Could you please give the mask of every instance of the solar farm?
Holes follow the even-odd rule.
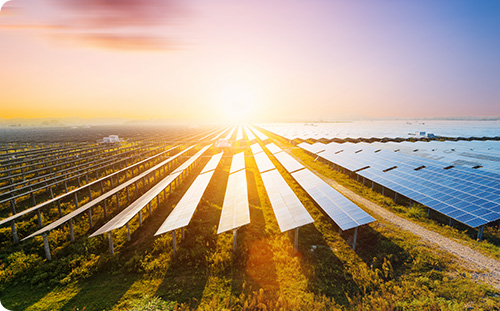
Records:
[[[134,286],[146,286],[151,294],[173,302],[181,309],[261,309],[265,306],[286,309],[309,309],[312,303],[320,309],[348,309],[374,305],[384,282],[399,282],[413,273],[431,278],[451,278],[452,260],[433,247],[413,240],[410,233],[392,225],[360,201],[353,193],[367,193],[368,198],[404,209],[423,212],[417,220],[447,231],[481,247],[498,247],[500,212],[500,174],[498,137],[435,139],[393,136],[367,137],[340,136],[337,129],[330,131],[297,124],[247,124],[226,126],[106,128],[77,130],[71,136],[49,129],[33,132],[5,131],[0,148],[1,263],[10,268],[19,256],[26,266],[15,272],[37,289],[35,297],[13,307],[32,310],[42,309],[40,296],[60,295],[68,284],[120,284],[118,293],[103,293],[92,303],[84,291],[50,308],[124,309],[130,306],[130,299],[143,294],[131,291]],[[14,282],[14,272],[4,272],[0,292],[12,304],[16,288],[24,288],[23,282]],[[443,301],[454,300],[444,292],[458,283],[449,282],[442,286]],[[480,306],[498,302],[493,293]],[[406,301],[394,293],[391,305]],[[471,276],[457,279],[462,284],[473,282]],[[120,138],[110,142],[101,138],[113,134]],[[477,288],[494,293],[489,284]],[[441,302],[433,302],[427,306],[442,308]],[[416,280],[411,290],[421,287]]]

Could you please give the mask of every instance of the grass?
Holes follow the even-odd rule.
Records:
[[[277,167],[316,222],[300,228],[299,253],[293,251],[293,241],[286,232],[281,233],[252,156],[246,158],[251,223],[238,230],[238,252],[232,252],[232,232],[216,235],[227,180],[231,154],[244,150],[250,155],[248,148],[243,145],[226,153],[214,175],[192,220],[186,229],[186,236],[183,241],[177,231],[178,253],[173,256],[170,233],[154,238],[154,233],[187,189],[203,165],[202,163],[158,206],[154,203],[154,217],[146,217],[143,226],[137,226],[137,220],[132,221],[132,241],[128,243],[124,230],[115,234],[116,256],[109,256],[105,237],[86,239],[87,223],[83,221],[77,222],[81,227],[76,243],[69,243],[64,231],[51,233],[55,260],[49,263],[44,260],[40,250],[40,240],[3,250],[0,256],[0,298],[5,307],[14,310],[138,310],[145,306],[157,306],[161,310],[363,310],[463,310],[469,307],[479,310],[491,310],[500,304],[500,293],[487,285],[479,284],[473,280],[469,271],[457,266],[449,255],[421,242],[418,237],[389,223],[380,220],[359,230],[357,249],[353,251],[350,246],[352,232],[339,233],[338,229],[320,210],[307,195],[278,164]],[[420,212],[415,209],[412,214],[420,220]]]

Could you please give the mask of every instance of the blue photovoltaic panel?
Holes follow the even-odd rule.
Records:
[[[281,231],[284,232],[313,222],[314,221],[300,201],[277,170],[272,170],[261,175],[263,182]]]
[[[203,170],[206,173],[201,173],[195,180],[172,211],[164,222],[154,235],[159,235],[168,232],[187,226],[192,218],[197,207],[214,173],[215,168],[220,161],[222,153],[212,156],[211,160],[206,165]]]
[[[288,153],[284,152],[280,152],[273,155],[276,157],[276,158],[285,169],[290,173],[300,170],[304,168],[304,165],[303,165],[290,155]]]
[[[250,223],[248,196],[246,174],[245,170],[242,170],[229,175],[228,182],[224,199],[221,216],[218,228],[217,234],[225,232],[229,230],[236,229],[246,224]]]
[[[320,178],[307,169],[304,169],[291,174],[294,178],[311,197],[323,210],[343,231],[373,222],[375,219],[341,194],[334,189]]]
[[[188,160],[181,165],[166,177],[154,186],[139,198],[133,202],[117,215],[114,217],[103,226],[93,233],[90,237],[93,237],[125,226],[137,214],[150,202],[163,191],[178,177],[211,146],[206,146],[199,151]]]

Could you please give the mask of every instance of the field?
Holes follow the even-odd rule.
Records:
[[[220,152],[213,146],[169,195],[152,203],[153,213],[150,217],[144,207],[144,223],[140,227],[136,216],[130,224],[131,238],[129,243],[125,227],[114,232],[115,256],[109,254],[107,237],[103,235],[89,240],[89,235],[105,223],[102,207],[94,208],[94,227],[90,228],[87,216],[80,216],[74,223],[75,241],[71,243],[67,225],[52,230],[48,236],[53,261],[46,260],[41,236],[16,244],[12,244],[11,227],[0,228],[0,300],[8,310],[141,310],[155,306],[160,310],[450,310],[498,310],[500,305],[500,291],[475,279],[475,270],[463,266],[453,255],[444,252],[432,244],[422,242],[419,237],[376,216],[377,221],[360,229],[355,252],[351,247],[353,236],[351,232],[341,233],[275,159],[270,158],[314,219],[314,223],[301,228],[298,253],[293,250],[293,236],[280,231],[247,141],[239,141],[231,148],[225,148],[223,157],[182,240],[180,230],[176,231],[178,244],[177,254],[173,255],[171,234],[154,237],[155,233],[208,160],[207,156]],[[427,219],[419,207],[401,206],[320,163],[284,140],[267,133],[276,144],[289,151],[314,171],[349,188],[390,211],[420,224],[445,236],[451,237],[496,259],[500,257],[498,229],[488,228],[485,234],[486,241],[480,243],[471,238],[472,234],[440,224],[439,219]],[[245,151],[251,223],[239,229],[237,251],[233,253],[232,233],[216,235],[232,154]],[[181,141],[183,148],[214,129],[192,129],[188,136],[185,130],[155,130],[159,137],[148,140],[164,151]],[[33,214],[16,223],[20,239],[37,229],[37,216]],[[151,181],[138,183],[137,192],[131,191],[131,202],[153,186]],[[52,206],[43,212],[44,224],[58,219],[57,206]],[[141,165],[121,177],[121,182],[152,167]],[[74,201],[62,201],[63,215],[75,209]],[[108,212],[111,216],[118,214],[117,202],[110,201]],[[128,204],[127,194],[122,192],[119,197],[121,209]],[[1,218],[9,217],[9,203],[2,205]],[[30,206],[30,200],[20,198],[19,211]],[[47,191],[41,189],[36,198],[49,199]],[[83,191],[80,206],[89,200],[87,193]],[[78,187],[77,180],[68,183],[70,189]],[[143,144],[143,135],[134,137],[134,141]],[[99,188],[91,189],[93,198],[99,195]],[[92,140],[102,134],[112,134],[102,130]],[[106,190],[112,188],[111,183],[105,183]],[[168,175],[172,167],[160,177]],[[136,157],[129,165],[141,159]]]

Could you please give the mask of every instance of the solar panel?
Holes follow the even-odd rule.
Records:
[[[216,161],[215,167],[219,162],[223,153],[216,155],[214,155],[204,168],[205,174],[200,174],[195,180],[161,226],[155,234],[158,235],[178,229],[187,226],[192,218],[195,211],[214,173],[214,169],[210,169],[215,165],[212,163]]]
[[[200,175],[211,171],[215,170],[219,163],[223,155],[223,152],[220,153],[215,155],[211,157],[211,158],[205,166],[200,173]]]
[[[245,168],[245,159],[244,152],[239,152],[241,153],[236,154],[233,156],[230,170],[229,174],[230,173],[231,174],[237,171],[242,170]]]
[[[222,211],[217,233],[219,234],[230,230],[238,228],[251,222],[250,219],[248,197],[246,174],[246,170],[241,170],[229,175],[228,182],[223,204]]]
[[[251,150],[254,155],[258,153],[263,152],[263,150],[259,144],[257,143],[255,143],[250,146]]]
[[[76,192],[80,191],[82,187],[76,188],[58,196],[36,205],[32,207],[17,213],[9,217],[0,220],[0,226],[6,223],[16,219],[22,216],[35,211],[43,207],[56,202],[61,199],[69,197]],[[143,160],[125,168],[105,176],[89,183],[83,186],[85,188],[95,185],[103,181],[105,181],[114,176],[116,176],[133,167],[138,167],[143,164],[149,161],[153,158],[158,156],[169,152],[178,147],[179,146],[174,146],[174,147]]]
[[[273,155],[277,153],[282,152],[282,149],[278,147],[278,146],[273,143],[270,143],[266,145],[266,147]]]
[[[211,146],[206,146],[199,151],[165,178],[159,182],[139,198],[132,203],[121,212],[92,234],[90,237],[92,237],[120,228],[127,224],[138,212],[164,190],[186,169],[206,151]]]
[[[268,136],[267,136],[260,131],[256,129],[256,128],[252,126],[251,129],[256,136],[261,140],[264,141],[268,139]]]
[[[240,125],[239,124],[237,133],[236,137],[236,141],[242,140],[243,138],[242,126]]]
[[[260,173],[275,169],[275,166],[264,152],[262,152],[260,153],[254,154],[254,158],[257,164],[258,169]]]
[[[236,126],[233,126],[229,132],[224,139],[226,140],[230,140],[233,135],[234,131],[236,130]]]
[[[25,238],[23,240],[36,236],[54,229],[68,221],[73,218],[85,212],[90,208],[100,203],[106,199],[113,196],[120,191],[131,185],[145,177],[152,172],[156,170],[177,158],[194,147],[195,146],[191,146],[173,156],[149,169],[148,170],[116,187],[102,195],[96,198],[72,212],[62,217]]]
[[[244,126],[244,129],[248,139],[249,142],[250,140],[250,142],[256,139],[255,135],[251,132],[247,126]]]
[[[276,158],[285,169],[290,173],[300,170],[304,168],[304,165],[303,165],[290,155],[288,153],[284,152],[280,152],[273,155],[276,157]]]
[[[308,169],[304,169],[291,174],[294,178],[311,197],[343,231],[373,222],[375,219],[348,199],[338,192]]]
[[[196,155],[191,156],[188,160],[183,163],[172,172],[172,174],[177,173],[181,173],[197,160],[197,159],[211,147],[211,144],[204,147],[195,154]]]
[[[281,231],[283,232],[311,223],[314,221],[300,201],[277,170],[272,170],[261,175],[263,182]]]

